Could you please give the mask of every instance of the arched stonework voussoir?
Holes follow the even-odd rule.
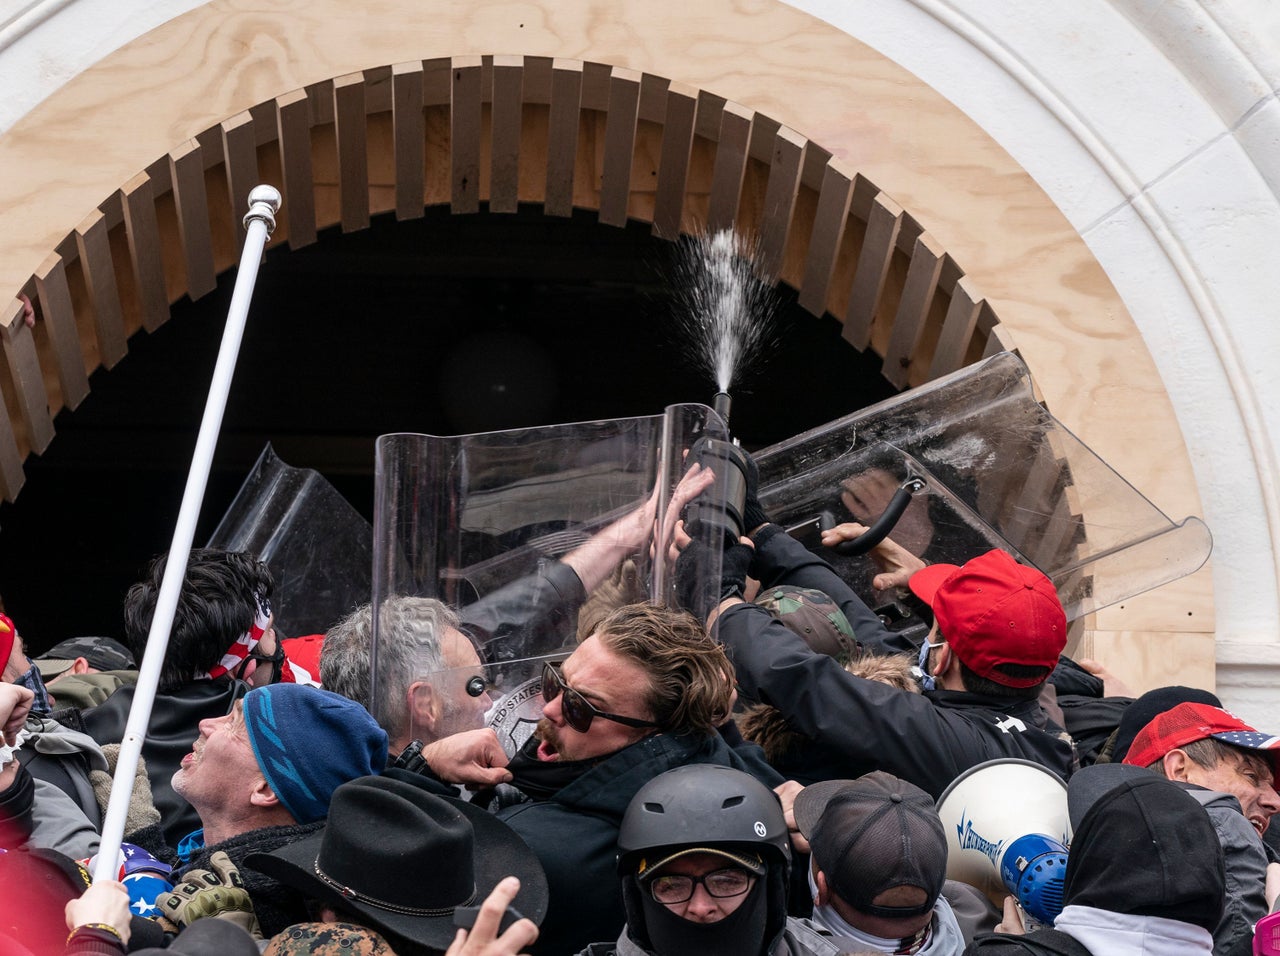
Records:
[[[455,213],[514,212],[519,204],[540,204],[547,216],[567,216],[576,208],[594,209],[605,226],[648,221],[659,238],[731,228],[755,241],[762,273],[797,288],[800,304],[816,316],[829,312],[841,321],[847,341],[882,356],[885,379],[900,388],[938,377],[1000,347],[994,312],[946,250],[907,209],[823,147],[761,112],[672,79],[609,64],[541,56],[469,55],[376,66],[280,93],[179,143],[91,210],[23,286],[38,304],[41,320],[35,331],[9,320],[2,339],[8,375],[0,434],[0,490],[11,501],[22,484],[21,460],[53,441],[52,417],[62,406],[73,410],[88,393],[88,372],[118,363],[133,332],[159,328],[180,296],[199,299],[237,262],[248,192],[258,181],[278,184],[285,201],[272,244],[304,248],[325,228],[362,231],[376,213],[418,218],[427,206],[446,205]]]

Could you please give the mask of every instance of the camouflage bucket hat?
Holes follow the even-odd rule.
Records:
[[[804,639],[815,652],[826,654],[845,663],[858,655],[858,644],[852,627],[837,603],[825,593],[818,590],[787,586],[762,589],[755,602],[768,610],[785,625]]]
[[[349,923],[303,923],[291,926],[271,939],[264,952],[264,956],[395,956],[395,951],[375,930]]]

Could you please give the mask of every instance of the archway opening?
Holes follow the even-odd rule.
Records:
[[[403,430],[450,434],[571,421],[655,414],[671,402],[709,402],[714,387],[698,372],[672,323],[671,243],[654,237],[648,225],[602,226],[593,210],[548,218],[537,205],[521,205],[515,214],[458,215],[441,206],[407,222],[382,214],[364,231],[321,230],[317,243],[292,252],[283,244],[269,252],[259,278],[196,541],[207,539],[266,441],[288,462],[320,470],[366,517],[372,514],[373,440],[381,433]],[[58,441],[26,463],[29,481],[18,501],[0,507],[6,546],[0,553],[5,604],[37,649],[74,634],[119,634],[121,600],[150,558],[168,547],[235,275],[228,272],[209,296],[178,300],[166,325],[131,339],[128,355],[110,373],[99,369],[81,406],[56,418]],[[880,357],[843,342],[838,321],[800,308],[795,291],[780,285],[779,344],[735,390],[734,429],[748,449],[761,447],[889,396],[895,391],[880,372]]]

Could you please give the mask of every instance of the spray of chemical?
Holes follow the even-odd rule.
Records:
[[[732,231],[723,230],[716,233],[686,238],[680,242],[672,285],[677,291],[677,319],[683,335],[693,346],[693,355],[720,393],[728,393],[746,369],[766,351],[776,337],[775,322],[779,300],[768,278],[757,275],[750,244]]]

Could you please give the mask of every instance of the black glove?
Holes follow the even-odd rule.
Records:
[[[675,565],[675,583],[677,602],[704,622],[714,607],[727,598],[745,595],[745,583],[754,555],[754,549],[739,542],[725,549],[722,555],[720,577],[712,580],[706,569],[715,552],[703,542],[693,540],[681,553]]]
[[[759,473],[758,467],[752,457],[744,452],[747,482],[743,510],[744,534],[749,535],[762,525],[770,522],[770,518],[761,506],[758,497]]]

